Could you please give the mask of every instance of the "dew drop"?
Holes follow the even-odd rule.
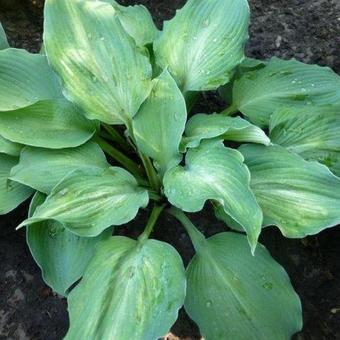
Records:
[[[57,228],[53,227],[51,228],[50,228],[48,232],[48,236],[51,238],[55,238],[57,235]]]
[[[64,189],[59,192],[59,193],[61,196],[65,196],[67,194],[68,190],[67,188]]]
[[[211,308],[212,306],[212,300],[211,302],[210,300],[206,302],[206,306],[207,308]]]
[[[206,18],[208,19],[204,20],[203,25],[204,27],[208,27],[210,24],[210,18]]]
[[[261,286],[267,290],[271,290],[273,288],[273,284],[270,282],[266,282]]]

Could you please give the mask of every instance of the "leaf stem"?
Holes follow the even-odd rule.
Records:
[[[157,192],[159,192],[160,188],[160,181],[156,172],[149,157],[148,157],[144,155],[139,151],[139,154],[142,161],[151,187]]]
[[[107,131],[114,141],[118,143],[124,150],[125,151],[130,151],[130,147],[129,143],[125,140],[125,138],[121,136],[117,130],[113,127],[109,125],[105,124],[102,124],[103,128]]]
[[[98,144],[104,151],[106,153],[109,155],[119,163],[122,165],[129,171],[138,179],[143,181],[145,184],[145,180],[143,179],[141,170],[138,165],[138,164],[126,156],[121,152],[102,138],[96,135],[95,140]]]
[[[199,231],[185,214],[180,209],[173,207],[172,207],[166,211],[176,218],[184,227],[189,235],[194,247],[196,252],[199,253],[202,248],[202,247],[206,241],[205,236]]]
[[[165,206],[166,205],[155,205],[153,208],[146,227],[142,234],[139,236],[138,241],[142,243],[146,241],[149,237],[159,217]]]
[[[158,202],[162,201],[162,198],[159,194],[152,190],[148,190],[149,197],[150,199],[155,201]]]
[[[233,105],[231,105],[231,106],[227,108],[220,113],[221,114],[225,116],[231,116],[237,113],[238,111],[237,107]]]
[[[150,185],[154,191],[159,192],[160,190],[160,186],[161,186],[159,178],[155,170],[149,157],[143,154],[137,147],[139,157],[141,159],[146,172]],[[137,145],[136,142],[133,131],[132,124],[132,123],[128,125],[127,125],[129,136],[134,144]]]

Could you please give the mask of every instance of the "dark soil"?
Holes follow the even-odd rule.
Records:
[[[15,232],[15,226],[26,216],[27,206],[25,203],[10,215],[0,217],[0,339],[61,339],[67,330],[68,320],[65,301],[54,295],[41,279],[39,268],[35,265],[25,244],[25,236],[23,231]],[[252,13],[251,38],[248,48],[248,55],[259,58],[268,58],[274,55],[285,58],[295,57],[301,61],[331,66],[336,72],[340,73],[340,0],[251,0]],[[340,228],[334,228],[324,231],[318,235],[301,240],[292,240],[283,238],[277,229],[269,228],[264,231],[261,240],[268,248],[276,259],[285,267],[291,278],[294,286],[302,299],[304,314],[304,329],[295,339],[331,340],[340,338]],[[41,40],[42,12],[42,1],[16,0],[0,0],[0,18],[7,32],[11,45],[35,52],[39,50]],[[154,236],[171,243],[179,250],[187,264],[193,252],[190,242],[184,231],[174,220],[163,218]],[[158,25],[164,20],[172,17],[176,9],[181,7],[185,1],[181,0],[142,0],[138,1],[120,1],[124,4],[143,3],[150,9]],[[180,318],[171,331],[182,339],[199,339],[199,332],[182,310]],[[224,226],[215,220],[207,208],[203,213],[192,216],[196,224],[208,235],[225,230]],[[142,228],[145,217],[142,213],[136,223],[120,228],[119,233],[133,237],[138,235]],[[205,95],[201,105],[211,112],[221,105],[214,95]]]

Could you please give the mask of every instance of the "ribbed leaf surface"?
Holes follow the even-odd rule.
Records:
[[[326,228],[334,226],[340,223],[340,179],[331,173],[327,167],[316,162],[307,162],[298,155],[292,153],[280,146],[273,146],[267,147],[255,145],[244,145],[240,149],[245,158],[245,162],[251,173],[251,187],[263,211],[265,225],[277,225],[286,237],[299,238],[315,234]]]
[[[168,22],[165,22],[163,31],[154,44],[156,57],[156,61],[162,68],[169,67],[169,71],[176,80],[179,86],[184,92],[191,91],[213,90],[229,81],[233,70],[244,58],[244,46],[248,36],[249,8],[246,0],[189,0],[183,8],[179,10],[174,18]]]
[[[82,170],[100,168],[104,169],[109,167],[103,152],[97,144],[90,142],[79,147],[56,150],[46,149],[42,148],[26,147],[22,150],[19,163],[12,170],[10,175],[12,180],[24,184],[44,193],[49,194],[55,185],[56,185],[70,172],[78,169]]]
[[[314,104],[319,106],[340,103],[340,77],[329,68],[304,64],[295,60],[284,61],[274,57],[265,67],[254,71],[245,73],[240,79],[236,80],[233,90],[233,98],[234,104],[240,111],[251,119],[255,124],[268,127],[270,115],[275,111],[281,108],[288,107],[300,108],[309,105]]]
[[[250,178],[249,170],[243,163],[243,157],[239,152],[230,148],[226,148],[221,141],[203,141],[198,148],[190,149],[186,156],[186,167],[180,166],[171,169],[166,173],[163,181],[165,193],[171,203],[175,206],[187,212],[196,212],[201,210],[207,200],[213,200],[219,202],[223,207],[224,211],[242,226],[248,235],[249,242],[253,252],[256,246],[257,240],[261,230],[262,218],[262,213],[249,186]]]
[[[120,225],[128,222],[135,217],[140,207],[145,207],[148,202],[148,194],[145,189],[138,187],[137,183],[133,176],[123,169],[117,167],[113,167],[106,170],[87,169],[84,172],[76,170],[68,176],[54,188],[43,204],[37,208],[32,217],[21,223],[19,227],[46,220],[54,220],[63,224],[72,232],[80,236],[92,237],[98,235],[107,228],[113,225]]]
[[[239,117],[228,117],[218,114],[196,114],[187,123],[184,136],[181,143],[181,149],[183,152],[187,148],[197,147],[203,139],[210,139],[218,137],[225,140],[241,142],[252,142],[267,145],[271,142],[264,132],[258,127]]]
[[[205,340],[229,339],[246,340],[273,339],[278,340],[289,340],[291,336],[302,328],[302,320],[301,303],[291,284],[287,274],[262,245],[258,247],[254,257],[249,253],[246,237],[235,233],[224,233],[213,236],[207,240],[199,253],[194,256],[187,269],[188,284],[185,308],[189,315],[198,325]]]
[[[290,108],[280,110],[273,114],[270,121],[270,135],[274,143],[284,146],[289,150],[299,154],[307,160],[316,160],[330,168],[337,176],[340,176],[340,106],[333,107],[327,106],[325,107],[312,107],[297,109]]]
[[[119,20],[113,7],[109,4],[101,1],[61,0],[47,0],[45,6],[44,39],[46,52],[49,60],[64,82],[65,92],[66,97],[82,108],[90,119],[97,119],[110,124],[128,124],[150,92],[152,71],[148,58],[138,50],[133,39],[126,33]]]
[[[87,269],[81,282],[69,295],[68,302],[70,317],[70,328],[65,339],[85,339],[128,340],[134,339],[143,340],[155,340],[164,336],[168,331],[177,318],[178,310],[184,302],[186,285],[184,268],[181,258],[174,248],[164,242],[149,240],[142,244],[126,237],[115,237],[102,243]]]

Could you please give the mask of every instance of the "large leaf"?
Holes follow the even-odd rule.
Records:
[[[0,153],[4,153],[13,156],[19,156],[21,151],[22,147],[20,144],[14,143],[4,138],[0,135]]]
[[[188,148],[197,147],[203,139],[211,139],[216,137],[220,137],[226,140],[240,142],[251,142],[269,145],[270,141],[264,132],[258,127],[239,117],[229,117],[219,114],[196,114],[187,123],[185,131],[185,135],[182,140],[181,146],[181,150],[184,151]]]
[[[98,235],[104,230],[112,225],[120,225],[128,222],[135,217],[140,207],[145,207],[148,202],[148,194],[146,190],[138,187],[137,183],[133,176],[123,169],[117,167],[113,167],[106,170],[87,169],[83,172],[79,170],[74,171],[55,187],[44,203],[36,209],[32,217],[21,223],[19,227],[50,219],[64,224],[72,232],[80,236],[94,237]]]
[[[111,236],[113,231],[109,229],[97,237],[91,238],[86,238],[77,236],[66,229],[58,222],[49,220],[36,223],[27,227],[26,239],[32,255],[42,271],[44,281],[55,291],[61,295],[67,295],[68,290],[83,274],[87,265],[93,257],[96,245],[102,240]],[[45,199],[45,195],[37,192],[32,201],[29,214],[31,217],[37,206],[41,205]]]
[[[11,179],[31,187],[43,193],[49,194],[54,186],[69,173],[77,169],[82,169],[105,168],[109,167],[104,154],[98,145],[92,142],[89,142],[79,147],[56,150],[30,147],[25,147],[22,151],[19,164],[14,167],[11,172]]]
[[[247,57],[245,57],[245,58],[237,67],[232,80],[230,82],[223,86],[219,88],[218,92],[223,98],[226,103],[231,104],[232,104],[233,100],[233,87],[235,80],[239,78],[247,72],[262,68],[266,65],[266,62],[261,60],[256,59]]]
[[[143,244],[124,237],[115,237],[110,240],[103,242],[89,265],[81,282],[70,294],[68,300],[70,319],[70,328],[65,339],[84,339],[127,340],[135,339],[142,340],[155,340],[165,335],[176,319],[178,311],[184,301],[186,285],[184,267],[181,259],[176,250],[166,243],[154,240],[148,240]]]
[[[45,100],[57,98],[62,98],[61,88],[55,75],[52,71],[47,62],[46,56],[29,53],[23,50],[13,49],[0,50],[0,111],[8,111],[28,106],[40,100]]]
[[[0,21],[0,50],[9,48],[9,45],[7,39],[6,34]]]
[[[0,215],[5,214],[16,208],[19,204],[26,200],[32,193],[33,191],[32,189],[22,185],[8,180],[10,174],[11,168],[17,164],[18,160],[16,157],[14,157],[0,153]]]
[[[273,146],[267,147],[255,145],[243,145],[240,149],[245,158],[245,162],[251,171],[251,187],[263,211],[265,225],[277,225],[285,236],[295,238],[303,237],[317,233],[324,229],[340,223],[340,179],[331,173],[327,167],[316,162],[307,162],[298,155],[292,153],[280,146]]]
[[[295,60],[284,61],[274,57],[265,67],[254,71],[245,73],[241,78],[235,81],[233,92],[234,106],[247,116],[255,123],[262,126],[268,125],[270,116],[274,111],[284,107],[302,107],[309,104],[326,105],[336,103],[340,103],[340,77],[329,68],[304,64]]]
[[[110,124],[129,124],[131,119],[137,112],[141,104],[149,94],[151,87],[151,80],[152,70],[148,58],[138,50],[133,39],[126,33],[119,20],[113,7],[109,4],[101,1],[63,0],[47,0],[45,6],[44,40],[46,52],[49,60],[64,82],[66,97],[84,109],[89,119],[97,119]]]
[[[248,36],[249,8],[246,0],[189,0],[183,8],[177,12],[175,18],[164,24],[164,29],[154,44],[157,63],[163,68],[167,67],[183,91],[193,91],[212,90],[226,83],[231,79],[233,69],[244,59],[244,46]]]
[[[56,149],[68,147],[75,147],[84,143],[92,137],[96,130],[96,124],[84,117],[81,111],[71,103],[62,98],[58,100],[50,100],[40,101],[29,106],[13,110],[13,111],[0,112],[0,134],[7,139],[13,142],[20,143],[32,146]]]
[[[308,160],[316,160],[326,165],[338,176],[340,176],[340,106],[333,107],[328,106],[324,107],[311,107],[298,109],[290,108],[279,110],[272,115],[270,121],[270,135],[274,143],[280,144],[289,150],[299,154],[304,158]]]
[[[156,166],[162,174],[169,168],[175,166],[182,160],[179,151],[179,146],[185,127],[187,117],[186,104],[184,98],[171,75],[165,70],[158,78],[154,80],[154,86],[149,97],[143,104],[138,114],[134,117],[133,124],[134,135],[136,139],[139,149],[154,160]]]
[[[175,206],[187,212],[196,212],[201,210],[207,200],[213,200],[219,202],[223,207],[225,212],[229,215],[244,228],[248,235],[249,242],[253,251],[255,247],[261,230],[262,218],[262,212],[256,201],[254,196],[249,187],[250,177],[249,171],[243,163],[243,157],[238,151],[225,147],[221,141],[204,141],[198,148],[189,150],[186,156],[186,167],[178,166],[169,170],[164,177],[164,185],[165,193],[171,203]]]
[[[159,32],[154,23],[151,14],[145,6],[141,5],[128,6],[128,7],[119,5],[118,3],[112,0],[106,0],[112,4],[116,11],[120,22],[124,28],[127,33],[134,39],[137,45],[141,47],[152,43],[155,39],[158,33]]]
[[[189,315],[198,325],[202,334],[206,340],[228,339],[251,340],[264,339],[287,340],[295,333],[302,329],[302,315],[300,301],[291,284],[288,276],[282,267],[274,260],[263,246],[259,246],[254,257],[247,250],[247,242],[244,236],[233,233],[221,233],[208,239],[189,264],[187,271],[188,284],[185,308]]]

